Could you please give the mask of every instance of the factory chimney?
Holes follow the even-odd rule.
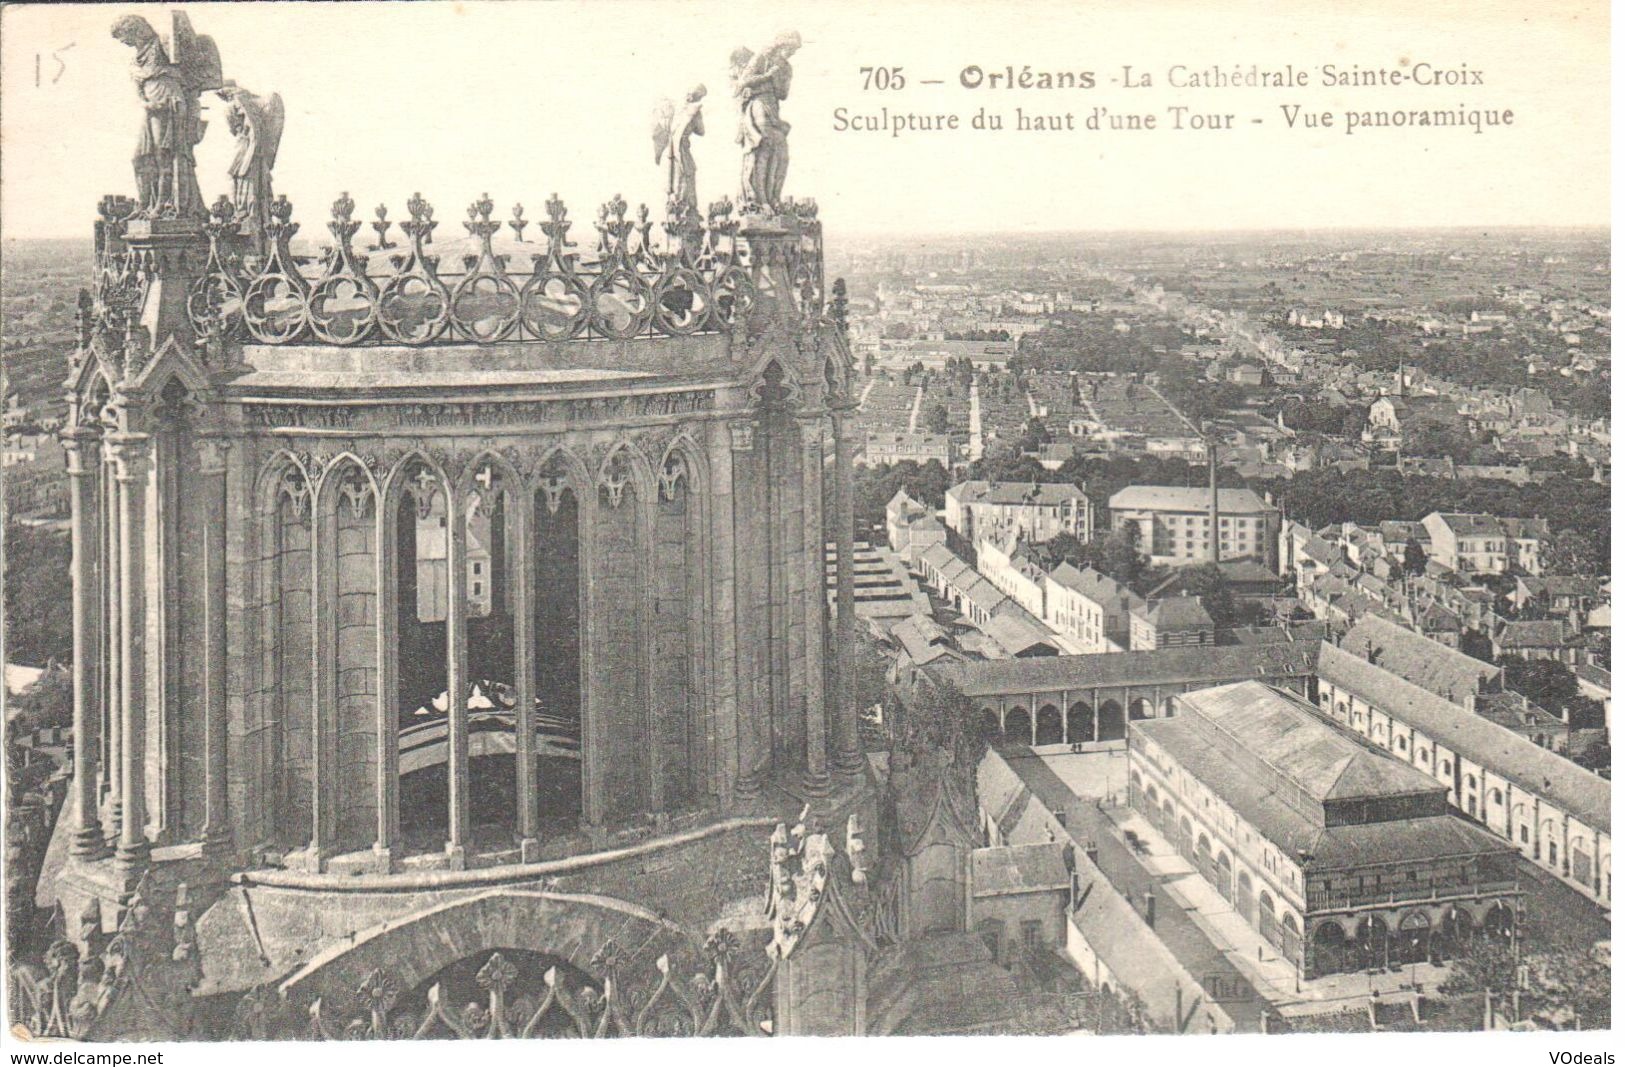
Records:
[[[1209,501],[1210,559],[1215,564],[1220,563],[1220,544],[1219,533],[1220,529],[1217,451],[1217,443],[1210,437],[1208,445],[1209,480],[1210,497]]]

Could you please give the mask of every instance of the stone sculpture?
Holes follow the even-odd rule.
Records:
[[[282,99],[277,92],[263,98],[227,80],[219,91],[220,98],[228,101],[227,118],[228,128],[237,140],[236,151],[228,172],[233,182],[232,195],[236,220],[256,235],[263,235],[273,199],[271,175],[283,129],[285,113]]]
[[[195,34],[185,13],[172,12],[172,57],[159,35],[143,17],[131,15],[116,20],[111,36],[136,50],[131,73],[145,111],[133,160],[138,192],[137,217],[151,219],[203,219],[208,213],[196,180],[193,149],[202,139],[206,124],[201,117],[200,94],[222,87],[219,53],[211,38]]]
[[[778,209],[789,161],[787,136],[791,126],[780,118],[779,105],[787,97],[793,72],[789,60],[802,44],[799,34],[792,31],[779,35],[762,53],[754,54],[744,48],[736,49],[731,58],[734,91],[741,110],[737,140],[743,148],[742,198],[746,211],[774,212]]]
[[[681,112],[668,100],[662,101],[656,111],[653,134],[657,163],[665,164],[667,175],[667,209],[669,217],[680,220],[699,217],[696,177],[697,171],[690,144],[691,137],[704,135],[702,103],[707,87],[699,84],[688,93]]]

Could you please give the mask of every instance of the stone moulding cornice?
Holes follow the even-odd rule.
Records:
[[[261,887],[325,893],[431,891],[525,885],[545,877],[571,874],[622,861],[654,855],[698,841],[744,829],[771,829],[779,820],[773,816],[727,818],[704,826],[643,841],[626,847],[527,864],[509,864],[463,871],[431,870],[381,875],[314,874],[288,870],[252,870],[231,875],[232,884],[247,888]]]

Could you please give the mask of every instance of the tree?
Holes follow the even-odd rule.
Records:
[[[1411,538],[1405,543],[1403,558],[1403,568],[1406,575],[1419,576],[1425,572],[1428,556],[1426,552],[1421,545],[1415,538]]]
[[[6,656],[11,662],[42,665],[53,660],[61,664],[72,661],[71,545],[63,534],[10,522],[5,530],[4,604],[6,627]]]
[[[1217,564],[1210,561],[1187,569],[1183,576],[1183,584],[1187,594],[1198,596],[1203,606],[1218,629],[1229,629],[1237,625],[1238,613],[1235,601],[1226,579]]]
[[[1505,670],[1504,678],[1506,687],[1523,695],[1542,707],[1555,713],[1572,703],[1577,695],[1578,685],[1575,675],[1563,663],[1551,660],[1527,659],[1517,656],[1501,656],[1496,663]]]
[[[925,416],[926,430],[931,433],[938,434],[945,434],[949,432],[949,412],[945,404],[939,401],[932,404],[926,409]]]
[[[1566,528],[1556,531],[1551,540],[1542,547],[1542,565],[1545,573],[1565,575],[1596,575],[1600,570],[1594,548],[1587,539],[1572,529]]]

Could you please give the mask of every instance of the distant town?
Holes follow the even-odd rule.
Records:
[[[860,365],[859,614],[866,620],[877,723],[911,705],[945,699],[978,722],[991,747],[979,774],[979,801],[990,845],[1070,842],[1107,893],[1075,907],[1070,958],[1155,1014],[1181,1011],[1140,968],[1209,986],[1229,1024],[1241,1029],[1362,1030],[1595,1025],[1602,1001],[1554,975],[1595,973],[1611,907],[1608,244],[1604,232],[1044,236],[843,245],[854,353]]]

